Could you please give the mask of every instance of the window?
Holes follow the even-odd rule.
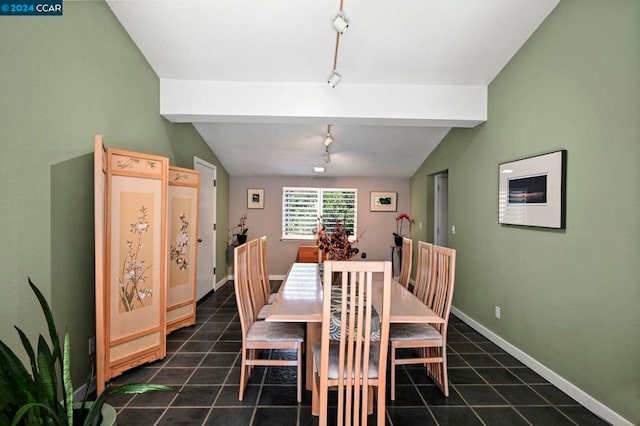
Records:
[[[357,235],[357,189],[329,188],[314,188],[284,187],[283,192],[283,202],[282,239],[305,239],[314,240],[318,225],[318,218],[322,215],[324,225],[328,231],[333,230],[335,219],[345,219],[348,230],[351,236]]]

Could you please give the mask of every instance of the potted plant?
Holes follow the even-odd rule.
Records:
[[[409,224],[409,230],[411,229],[411,225],[415,222],[405,213],[400,213],[395,219],[397,228],[395,233],[393,233],[394,237],[394,241],[396,246],[402,246],[402,240],[405,235],[402,231],[404,221],[406,220]]]
[[[350,239],[350,232],[347,227],[346,220],[346,213],[342,213],[342,218],[340,218],[340,212],[334,212],[334,218],[327,221],[333,224],[333,229],[329,232],[324,225],[322,216],[318,218],[319,223],[317,236],[319,249],[324,252],[328,260],[349,260],[354,256],[359,253],[359,249],[353,246],[361,239],[362,234],[356,238]],[[367,254],[363,253],[361,257],[365,258]]]
[[[238,244],[242,244],[246,243],[247,239],[247,235],[248,229],[246,226],[247,214],[246,212],[240,219],[238,225],[237,224],[238,231],[235,235],[238,242]]]
[[[70,372],[70,347],[69,334],[66,330],[62,347],[49,305],[40,291],[29,279],[29,283],[39,302],[47,323],[52,347],[47,343],[41,334],[38,339],[37,353],[22,330],[15,326],[29,359],[31,372],[22,363],[16,355],[4,342],[0,341],[0,424],[23,425],[73,425],[71,424],[98,425],[101,421],[101,413],[107,413],[105,401],[108,396],[115,393],[143,393],[155,391],[175,391],[167,386],[143,383],[135,383],[118,386],[108,385],[95,401],[88,402],[87,397],[93,385],[93,371],[89,376],[83,402],[74,404],[74,395]],[[115,423],[115,410],[111,407],[112,419],[103,419]]]

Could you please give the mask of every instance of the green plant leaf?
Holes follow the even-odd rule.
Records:
[[[39,290],[32,282],[29,277],[28,280],[30,286],[34,292],[40,304],[48,326],[51,341],[53,345],[53,356],[58,359],[62,359],[61,354],[60,342],[51,311],[47,301]]]
[[[64,341],[63,364],[63,391],[65,398],[65,406],[67,418],[69,426],[73,426],[73,388],[70,369],[70,339],[68,330],[65,330]]]
[[[39,391],[40,401],[50,407],[56,407],[57,403],[57,390],[56,388],[57,384],[54,358],[51,353],[48,345],[43,336],[40,335],[38,341],[38,351],[37,360],[39,373],[36,379]]]
[[[16,326],[13,327],[17,330],[24,348],[27,353],[29,357],[32,370],[32,373],[34,377],[37,375],[37,366],[35,354],[32,346],[27,337],[21,329]]]
[[[150,392],[177,392],[176,390],[170,387],[164,385],[148,383],[131,383],[122,385],[109,387],[102,393],[106,393],[109,395],[117,393],[134,394],[138,394]]]
[[[85,420],[84,426],[96,426],[100,418],[100,413],[106,399],[109,395],[121,393],[130,394],[139,394],[151,392],[177,392],[176,390],[170,387],[158,384],[142,383],[132,383],[116,386],[107,386],[99,396],[93,403]]]
[[[93,387],[94,383],[94,370],[95,370],[94,366],[95,360],[91,356],[90,363],[90,369],[89,374],[86,381],[86,384],[82,401],[82,406],[83,410],[86,403],[89,395],[90,390]]]
[[[66,425],[62,421],[57,415],[57,413],[48,406],[41,403],[33,402],[24,405],[17,411],[12,420],[11,425],[12,426],[18,425],[23,416],[31,410],[35,408],[39,408],[43,409],[49,413],[52,420],[52,424],[62,426]]]
[[[23,400],[25,403],[31,399],[35,399],[34,397],[37,393],[37,388],[34,380],[22,363],[8,346],[4,342],[0,341],[0,359],[1,363],[0,367],[3,371],[2,375],[7,381],[9,390],[14,393],[17,401]]]
[[[107,392],[103,391],[96,400],[92,404],[86,417],[84,420],[84,426],[97,426],[101,415],[101,410],[104,404],[107,397]]]

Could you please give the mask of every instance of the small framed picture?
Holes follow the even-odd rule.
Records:
[[[393,212],[397,211],[397,192],[371,192],[370,201],[370,211],[375,212]]]
[[[249,188],[247,196],[247,209],[264,209],[264,189],[260,188]]]

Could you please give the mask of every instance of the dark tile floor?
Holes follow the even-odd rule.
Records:
[[[140,381],[167,384],[179,389],[179,393],[157,393],[138,395],[114,395],[108,401],[118,409],[117,425],[313,425],[319,422],[310,413],[310,392],[305,392],[303,403],[296,404],[295,367],[254,368],[243,402],[238,401],[238,393],[241,334],[232,282],[229,282],[197,306],[197,325],[176,331],[167,336],[167,357],[163,360],[136,368],[113,380],[115,384]],[[472,329],[458,318],[451,316],[448,336],[450,396],[445,399],[420,366],[397,366],[397,401],[387,401],[387,425],[603,425],[607,424],[548,382]],[[369,424],[376,424],[371,415]]]

